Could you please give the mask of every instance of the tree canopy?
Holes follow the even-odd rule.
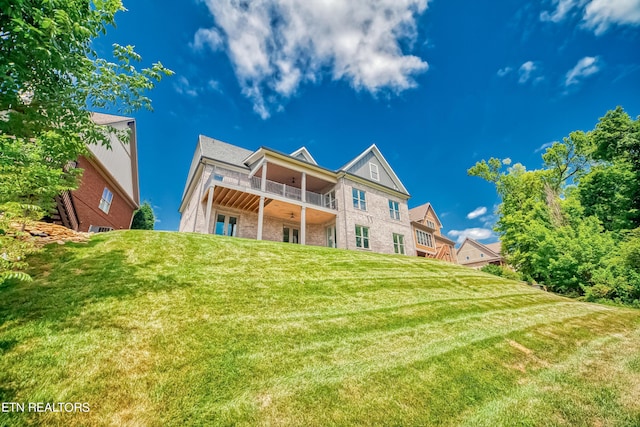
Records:
[[[129,114],[141,108],[151,109],[151,100],[145,95],[159,80],[173,73],[158,62],[142,70],[135,67],[142,60],[132,46],[113,45],[113,59],[101,58],[93,47],[94,40],[115,24],[115,14],[125,10],[120,0],[0,0],[0,223],[0,232],[7,227],[8,216],[16,219],[43,216],[52,205],[53,198],[62,191],[77,188],[79,172],[67,167],[87,150],[87,144],[95,143],[109,146],[109,133],[118,133],[118,138],[127,141],[129,134],[93,123],[90,112],[95,109],[106,109],[122,114]],[[0,251],[8,253],[6,248],[13,243],[5,238],[0,238]]]
[[[152,230],[154,229],[155,221],[155,216],[153,210],[151,206],[148,202],[144,202],[140,207],[135,213],[132,222],[131,229]]]
[[[471,175],[480,177],[494,184],[501,200],[498,210],[499,218],[494,229],[500,235],[504,255],[510,264],[529,280],[545,284],[549,289],[568,294],[583,295],[590,299],[606,298],[640,305],[640,266],[637,256],[640,243],[640,118],[632,119],[620,106],[601,117],[595,128],[588,132],[577,131],[548,148],[542,156],[542,168],[528,171],[524,165],[494,158],[480,161],[467,172]]]

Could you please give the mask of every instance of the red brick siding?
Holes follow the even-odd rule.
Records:
[[[82,157],[78,160],[78,167],[84,170],[79,188],[72,192],[73,201],[79,220],[79,231],[88,231],[91,225],[96,226],[112,227],[114,229],[129,229],[131,222],[134,209],[117,191],[115,185],[111,183],[99,173],[97,169],[86,158]],[[106,186],[114,196],[108,214],[105,214],[99,207],[103,192]]]

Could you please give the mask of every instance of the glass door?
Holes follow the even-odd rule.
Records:
[[[214,234],[219,235],[229,236],[236,237],[237,233],[237,217],[230,216],[223,214],[218,214],[216,220],[214,230]]]
[[[326,242],[328,247],[336,248],[336,230],[335,226],[330,226],[326,228]]]
[[[299,243],[299,230],[297,229],[284,226],[283,229],[283,242],[292,243]]]

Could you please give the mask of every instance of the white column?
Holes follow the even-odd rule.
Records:
[[[304,172],[302,172],[301,189],[301,200],[303,203],[306,202],[306,173]]]
[[[261,191],[264,192],[266,191],[267,171],[267,162],[265,161],[262,167],[261,187]]]
[[[265,197],[264,196],[260,196],[258,219],[257,240],[262,240],[263,228],[264,209],[264,205]]]
[[[206,209],[205,222],[205,234],[209,234],[210,224],[212,206],[214,190],[214,186],[211,186],[208,191],[208,196]]]
[[[303,206],[301,209],[301,216],[300,237],[300,244],[305,246],[306,242],[306,207]]]

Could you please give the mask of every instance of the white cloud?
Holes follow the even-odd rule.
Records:
[[[191,97],[197,97],[198,93],[197,89],[193,88],[190,84],[189,80],[183,76],[179,76],[175,82],[174,87],[177,93],[183,95],[181,94],[187,95]]]
[[[196,85],[192,84],[186,77],[181,75],[177,79],[174,83],[174,88],[178,94],[185,95],[192,97],[196,97],[202,93],[209,91],[223,93],[222,89],[219,82],[212,79],[207,82],[204,86]]]
[[[555,143],[553,142],[548,142],[543,144],[535,150],[535,153],[537,153],[541,151],[545,150],[550,147]]]
[[[602,34],[608,30],[611,25],[640,25],[640,0],[593,0],[585,7],[583,18],[585,27],[593,30],[596,35]]]
[[[207,45],[212,51],[216,51],[222,48],[223,44],[223,40],[222,37],[218,31],[214,29],[201,28],[197,30],[194,36],[194,40],[191,46],[196,50],[201,50]]]
[[[596,35],[600,35],[604,33],[611,27],[617,25],[626,25],[635,26],[640,25],[640,0],[554,0],[555,9],[551,12],[547,11],[543,11],[540,15],[541,20],[557,23],[565,20],[568,16],[572,16],[576,13],[581,13],[582,27],[592,30]]]
[[[507,75],[513,70],[511,67],[507,66],[497,71],[497,75],[500,77],[503,77]]]
[[[326,72],[335,80],[346,80],[354,89],[367,91],[375,95],[382,91],[397,93],[416,86],[414,76],[427,70],[428,64],[419,57],[403,53],[401,45],[410,47],[417,37],[416,18],[426,10],[428,0],[380,0],[373,2],[366,0],[353,0],[349,2],[293,0],[258,0],[250,1],[222,0],[205,0],[215,20],[216,28],[198,30],[194,39],[194,46],[202,46],[211,34],[221,35],[244,94],[253,101],[255,111],[266,119],[273,108],[277,110],[283,100],[295,95],[301,84],[318,82]]]
[[[596,73],[600,70],[598,57],[585,57],[580,59],[574,67],[566,73],[565,86],[569,86],[577,84],[583,79]]]
[[[483,206],[482,206],[475,209],[471,212],[467,214],[467,218],[470,219],[474,219],[483,215],[487,212],[487,208]]]
[[[556,9],[552,12],[544,11],[540,14],[540,19],[543,21],[550,21],[556,23],[560,22],[565,19],[568,14],[577,6],[578,6],[585,1],[571,0],[554,0],[554,4],[556,5]]]
[[[482,240],[487,239],[493,236],[492,230],[487,228],[469,228],[462,230],[450,230],[447,234],[456,238],[456,243],[460,244],[468,237],[469,237],[475,240]]]
[[[536,64],[532,61],[527,61],[521,65],[518,71],[519,76],[518,83],[523,84],[530,80],[533,74],[538,68]]]

